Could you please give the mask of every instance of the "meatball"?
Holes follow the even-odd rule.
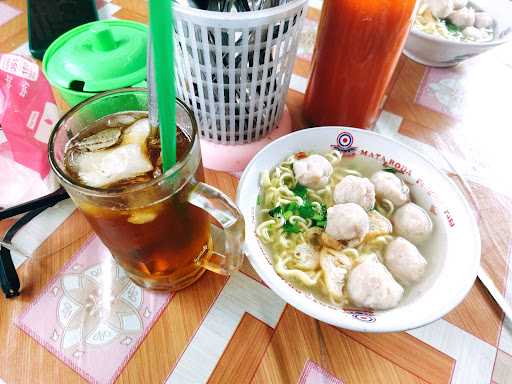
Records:
[[[408,203],[396,210],[391,219],[395,232],[402,237],[417,245],[424,241],[432,232],[433,228],[432,222],[428,214],[424,209],[413,203]]]
[[[401,206],[410,200],[410,196],[409,187],[399,178],[395,175],[389,172],[383,171],[379,171],[371,176],[370,180],[374,185],[377,198],[382,199],[386,199],[392,202],[397,207]]]
[[[454,0],[453,2],[453,6],[454,10],[457,10],[466,7],[467,3],[468,5],[468,0]]]
[[[398,282],[406,286],[408,286],[419,281],[424,274],[428,262],[425,259],[420,253],[414,244],[401,237],[398,237],[389,243],[386,248],[384,255],[384,260],[385,264],[391,273]]]
[[[361,239],[365,236],[369,229],[369,222],[368,215],[365,210],[355,203],[347,203],[345,204],[337,204],[327,209],[327,223],[325,231],[327,234],[336,240],[342,240]]]
[[[470,8],[462,8],[458,10],[451,13],[448,18],[453,24],[463,29],[466,27],[473,26],[475,22],[475,13],[474,9]]]
[[[485,12],[477,12],[475,15],[475,22],[474,26],[478,28],[487,28],[492,27],[493,23],[493,19],[491,15],[489,13]]]
[[[452,0],[427,0],[428,7],[433,15],[439,18],[444,18],[451,14],[453,12],[454,8],[454,1]]]
[[[324,187],[329,181],[329,179],[333,171],[333,168],[329,161],[320,155],[314,154],[305,158],[293,161],[293,170],[298,183],[313,189],[318,189]]]
[[[353,268],[348,277],[347,286],[348,295],[351,301],[357,306],[383,310],[392,308],[397,306],[403,295],[404,291],[401,285],[396,282],[393,277],[383,264],[378,261],[375,254],[367,258],[360,264]]]
[[[336,204],[347,203],[355,203],[367,210],[373,209],[375,202],[375,190],[374,186],[369,179],[350,175],[348,175],[341,180],[335,187],[333,195],[333,198]]]

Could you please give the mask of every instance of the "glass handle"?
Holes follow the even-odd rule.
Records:
[[[212,255],[209,259],[205,258],[201,262],[203,267],[208,269],[214,272],[228,275],[239,269],[243,261],[244,255],[245,224],[242,214],[229,197],[217,189],[199,181],[192,190],[188,198],[190,203],[204,210],[215,219],[222,227],[225,237],[223,249],[215,249]]]

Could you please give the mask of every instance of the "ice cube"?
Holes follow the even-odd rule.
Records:
[[[109,208],[106,208],[88,201],[79,199],[80,200],[75,200],[75,204],[86,214],[95,218],[111,219],[116,217],[115,211]]]
[[[74,146],[78,149],[82,151],[95,151],[108,148],[113,146],[118,143],[121,136],[121,130],[118,128],[109,128],[87,137],[75,143]]]
[[[74,174],[78,174],[81,155],[84,153],[75,147],[71,147],[65,154],[65,163],[67,170]]]
[[[116,147],[94,152],[84,152],[73,154],[73,167],[76,171],[81,181],[88,186],[100,188],[122,180],[131,178],[153,170],[152,162],[147,158],[145,147],[136,143],[125,144],[123,138],[123,143]]]
[[[147,139],[151,131],[149,121],[146,117],[137,121],[133,124],[126,128],[123,133],[122,140],[122,144],[129,144],[136,143],[141,145],[145,145]]]
[[[121,114],[119,115],[115,115],[108,118],[107,123],[106,121],[107,126],[114,127],[118,127],[122,125],[126,126],[134,123],[136,119],[134,116],[130,115]]]
[[[133,211],[131,214],[127,219],[127,221],[133,224],[144,224],[153,221],[158,215],[160,211],[160,209],[156,208],[143,208]]]

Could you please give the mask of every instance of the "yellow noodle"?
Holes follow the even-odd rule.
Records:
[[[270,233],[269,235],[268,229],[270,225],[275,224],[275,220],[271,219],[261,223],[256,229],[256,233],[260,238],[266,242],[270,242],[271,240]]]
[[[384,216],[389,219],[393,214],[395,210],[394,204],[389,200],[387,199],[382,199],[379,204],[378,200],[375,204],[375,209]]]
[[[338,164],[341,160],[342,159],[342,155],[339,151],[335,150],[332,150],[325,154],[324,157],[334,166]]]
[[[278,206],[283,206],[290,203],[303,204],[303,199],[292,191],[296,184],[296,180],[293,171],[294,156],[291,156],[270,172],[262,172],[260,183],[261,188],[259,218],[260,223],[256,229],[256,236],[271,249],[276,272],[285,279],[325,292],[323,296],[335,305],[347,304],[348,299],[344,288],[341,299],[337,299],[330,294],[325,284],[321,266],[309,270],[308,262],[302,263],[295,255],[298,244],[308,244],[319,252],[319,257],[323,253],[328,253],[335,257],[337,265],[348,273],[352,267],[371,254],[377,254],[379,258],[386,246],[393,237],[389,235],[378,236],[357,245],[357,241],[349,242],[349,246],[339,250],[322,247],[319,239],[324,230],[318,227],[313,227],[313,221],[294,214],[287,219],[290,224],[299,226],[302,232],[298,233],[290,233],[285,231],[284,227],[286,220],[282,217],[270,217],[269,211]],[[340,162],[343,156],[337,151],[331,151],[323,156],[333,165],[334,172],[327,185],[321,189],[313,190],[308,188],[307,195],[314,210],[318,212],[322,212],[322,203],[329,207],[333,205],[332,192],[338,182],[348,175],[361,176],[361,173],[353,169],[346,169]],[[384,216],[388,217],[395,211],[392,203],[384,199],[376,207]]]
[[[350,175],[359,177],[363,177],[363,176],[359,171],[348,169],[344,169],[343,172],[346,175]]]
[[[303,284],[307,286],[312,286],[316,285],[321,275],[321,272],[317,272],[312,276],[306,272],[298,269],[289,269],[285,266],[289,259],[281,259],[276,262],[275,267],[277,273],[282,276],[288,278],[293,278],[299,280]]]

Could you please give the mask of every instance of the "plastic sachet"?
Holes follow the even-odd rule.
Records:
[[[57,189],[58,183],[50,171],[47,143],[52,129],[58,120],[59,114],[51,88],[38,65],[31,59],[16,54],[0,54],[0,209],[4,209],[47,194]]]

